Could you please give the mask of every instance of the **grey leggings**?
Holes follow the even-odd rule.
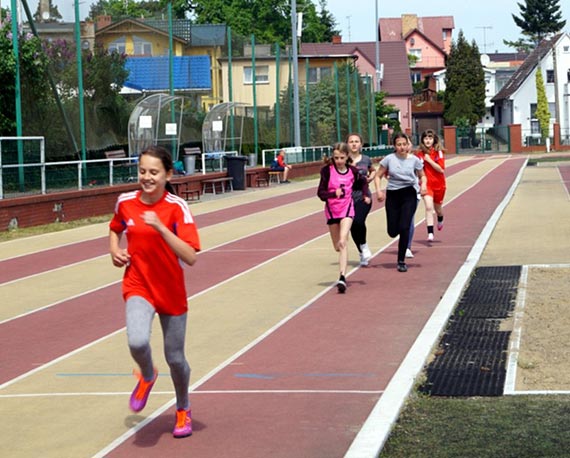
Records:
[[[188,409],[189,405],[188,394],[190,374],[191,370],[184,353],[187,315],[186,314],[176,316],[159,314],[160,323],[162,328],[164,340],[164,352],[176,393],[177,409]],[[154,375],[154,371],[150,343],[152,321],[156,312],[153,306],[145,299],[139,296],[132,296],[126,302],[126,319],[128,343],[132,357],[139,366],[144,380],[151,380]]]

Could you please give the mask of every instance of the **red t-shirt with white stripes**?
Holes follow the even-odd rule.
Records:
[[[146,204],[140,200],[141,190],[120,194],[116,204],[114,216],[110,223],[110,229],[117,233],[125,232],[128,244],[127,248],[131,257],[130,262],[125,271],[123,281],[123,297],[126,301],[131,296],[142,296],[152,304],[158,313],[178,316],[188,310],[183,268],[184,263],[179,259],[157,231],[143,221],[142,214],[146,211],[154,211],[165,226],[196,250],[200,251],[200,242],[195,222],[186,202],[181,198],[166,192],[160,200],[153,204]]]

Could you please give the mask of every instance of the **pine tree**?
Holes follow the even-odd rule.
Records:
[[[535,115],[539,122],[541,135],[541,139],[545,139],[549,137],[550,120],[550,114],[545,90],[544,79],[543,79],[541,67],[538,67],[536,73],[537,108]]]
[[[465,122],[471,126],[475,126],[479,120],[485,113],[485,86],[484,71],[480,59],[480,54],[477,46],[474,41],[470,46],[461,29],[457,39],[452,45],[448,59],[445,80],[446,86],[444,104],[444,116],[447,123],[454,124]]]
[[[542,39],[550,34],[554,34],[559,32],[564,28],[566,21],[562,19],[562,14],[560,7],[559,0],[525,0],[524,4],[518,3],[520,11],[520,17],[512,14],[513,19],[515,23],[520,29],[525,38],[522,38],[516,41],[511,41],[503,40],[506,45],[519,49],[529,50],[534,48]]]

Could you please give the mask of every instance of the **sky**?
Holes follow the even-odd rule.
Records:
[[[398,17],[406,13],[414,13],[421,17],[426,16],[453,16],[455,27],[452,37],[457,37],[460,28],[469,41],[475,40],[481,52],[507,52],[513,50],[503,44],[503,39],[514,41],[521,37],[520,30],[513,21],[511,14],[520,15],[520,10],[516,3],[524,0],[482,0],[472,1],[434,0],[404,0],[394,1],[372,0],[326,0],[327,8],[335,18],[344,42],[355,41],[375,41],[376,1],[378,5],[378,18]],[[51,0],[57,6],[65,21],[74,21],[74,0]],[[559,0],[563,17],[567,22],[565,31],[570,32],[570,0]],[[84,0],[80,5],[80,19],[85,19],[94,0]],[[28,0],[33,14],[37,7],[37,0]],[[0,0],[4,6],[9,0]],[[317,6],[319,0],[313,0]]]

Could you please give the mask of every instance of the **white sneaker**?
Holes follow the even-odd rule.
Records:
[[[368,262],[371,258],[372,256],[372,254],[367,244],[367,243],[360,245],[361,253],[361,260]]]
[[[428,236],[428,241],[430,241],[430,242],[434,240],[434,236],[433,233],[429,233]]]
[[[360,253],[360,266],[364,266],[364,267],[369,265],[369,261],[366,259],[364,257],[363,253]]]
[[[406,250],[405,257],[408,258],[413,258],[414,256],[411,250],[409,248],[407,249]]]

